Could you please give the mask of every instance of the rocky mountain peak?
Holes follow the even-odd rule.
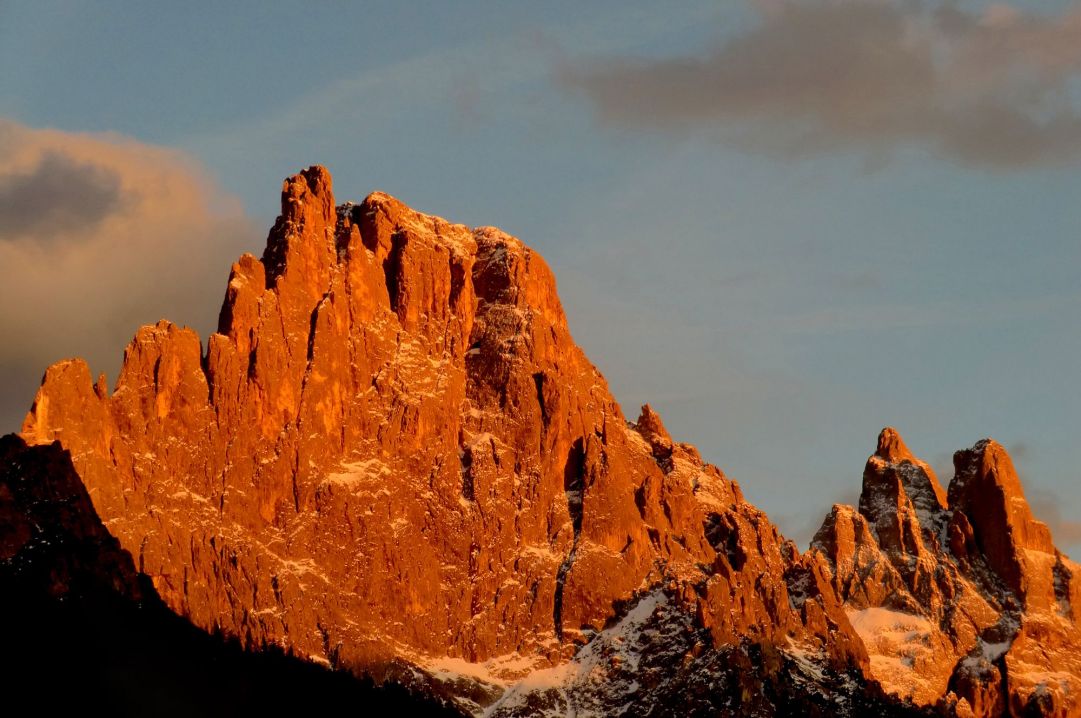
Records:
[[[1075,607],[1079,588],[1074,565],[1054,548],[1046,525],[1034,519],[1007,451],[989,439],[954,454],[955,475],[945,493],[930,467],[911,453],[895,430],[886,428],[865,469],[858,513],[850,507],[834,506],[813,541],[811,551],[825,562],[828,574],[870,656],[870,672],[890,692],[957,715],[1073,715],[1081,709],[1076,672],[1079,665],[1073,653],[1081,640]],[[1042,661],[1058,670],[1061,680],[1047,682],[1046,674],[1035,668]]]
[[[672,455],[673,447],[673,442],[660,417],[648,403],[641,407],[639,418],[635,423],[635,429],[650,445],[653,455],[659,459],[665,459]]]
[[[913,457],[898,431],[891,427],[886,427],[879,433],[877,447],[874,455],[890,463],[898,463],[904,460],[912,461]]]
[[[217,330],[202,344],[194,331],[163,321],[136,332],[112,392],[77,359],[50,367],[23,428],[28,445],[59,443],[96,513],[169,609],[205,630],[224,633],[252,649],[273,645],[327,667],[409,684],[466,712],[494,716],[588,714],[658,715],[676,699],[688,715],[909,714],[913,703],[961,715],[991,715],[1009,705],[1077,706],[1079,574],[1031,514],[1008,456],[992,441],[959,453],[949,493],[894,429],[884,429],[865,467],[859,507],[835,506],[805,555],[744,497],[738,485],[669,433],[649,404],[629,423],[604,380],[570,335],[553,274],[539,253],[496,227],[471,228],[417,211],[383,193],[336,206],[329,172],[314,166],[284,181],[281,210],[261,258],[245,254],[231,268]]]
[[[529,671],[567,666],[582,646],[646,597],[679,624],[694,625],[687,662],[715,660],[701,646],[799,645],[838,671],[857,671],[866,659],[824,577],[717,468],[704,463],[694,447],[672,441],[656,412],[646,406],[637,424],[628,424],[601,376],[571,339],[553,276],[545,261],[521,241],[493,227],[471,228],[418,212],[382,193],[336,207],[329,172],[313,166],[284,182],[281,214],[270,231],[262,260],[246,254],[232,266],[217,330],[202,347],[196,333],[164,321],[140,330],[129,346],[113,393],[93,387],[85,362],[50,368],[23,429],[28,443],[62,441],[99,514],[169,607],[203,628],[222,631],[252,646],[272,643],[334,667],[381,676],[409,665],[406,675],[445,685],[446,665],[466,665],[487,677],[466,690],[446,687],[467,707],[490,706],[506,686]],[[765,680],[782,668],[759,656],[741,681]],[[640,635],[646,651],[657,634]]]
[[[890,427],[880,433],[875,453],[869,458],[865,468],[859,504],[859,513],[866,518],[882,549],[900,555],[918,557],[926,553],[925,543],[932,542],[945,518],[946,494],[930,466],[911,454],[898,432]]]
[[[911,500],[916,507],[925,512],[934,512],[945,508],[947,504],[947,494],[930,465],[913,455],[898,432],[888,426],[880,432],[875,453],[869,458],[865,478],[864,491],[874,494],[883,484],[897,483],[898,490]]]
[[[283,181],[281,196],[281,213],[268,238],[262,260],[265,269],[268,288],[275,285],[287,274],[308,274],[314,287],[333,261],[335,218],[335,207],[331,176],[323,166],[313,166]]]
[[[1057,553],[1047,525],[1033,516],[1011,458],[1003,447],[992,439],[985,439],[966,450],[954,453],[955,476],[949,487],[949,503],[954,512],[963,514],[966,524],[971,527],[971,534],[966,536],[966,542],[972,543],[1016,596],[1032,605],[1047,608],[1054,602],[1052,567]]]

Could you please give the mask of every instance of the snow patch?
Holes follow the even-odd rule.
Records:
[[[917,662],[922,663],[933,659],[933,644],[932,635],[935,631],[934,625],[922,616],[876,607],[856,611],[850,610],[846,612],[853,627],[866,646],[870,660],[872,676],[889,692],[899,696],[917,696],[926,693],[928,689],[927,680],[915,670]]]
[[[368,460],[342,464],[340,472],[329,474],[326,479],[328,483],[352,486],[374,479],[389,475],[392,470],[376,457]]]
[[[554,705],[566,707],[563,711],[555,709],[558,714],[572,715],[576,713],[574,695],[583,695],[587,692],[581,689],[586,686],[607,684],[611,677],[609,667],[615,663],[623,667],[632,675],[637,671],[642,658],[639,639],[656,610],[669,602],[662,590],[656,590],[642,598],[618,623],[596,634],[568,663],[532,672],[510,687],[499,700],[488,708],[483,715],[488,717],[498,711],[528,710],[531,705],[531,695],[550,691],[555,694]],[[629,696],[640,688],[636,681],[618,687],[620,694]],[[589,711],[583,710],[581,715],[590,715]]]

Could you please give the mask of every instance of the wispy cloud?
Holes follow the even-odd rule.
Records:
[[[964,165],[1004,169],[1071,163],[1081,160],[1081,112],[1070,97],[1071,83],[1081,78],[1081,3],[1055,16],[1031,14],[1000,3],[974,14],[953,2],[875,0],[759,0],[759,23],[701,55],[645,60],[624,57],[565,66],[557,76],[563,87],[586,94],[605,124],[678,133],[700,133],[753,150],[787,155],[857,149],[878,160],[901,146],[920,146],[939,156]]]
[[[417,53],[348,71],[338,67],[313,75],[310,85],[282,88],[280,101],[270,110],[183,140],[183,145],[203,152],[265,144],[287,138],[295,142],[298,135],[306,139],[317,130],[345,120],[369,139],[376,132],[400,128],[403,119],[418,112],[432,120],[433,115],[446,114],[462,128],[484,126],[491,114],[504,115],[516,112],[533,115],[533,109],[522,110],[496,101],[502,91],[535,83],[546,86],[551,67],[569,52],[586,47],[602,52],[611,52],[702,23],[719,14],[715,4],[694,2],[675,14],[665,7],[627,8],[627,22],[613,24],[608,9],[583,5],[572,22],[557,14],[545,23],[520,26],[504,34],[470,36]]]
[[[257,233],[237,202],[222,191],[189,159],[178,152],[110,134],[84,134],[29,128],[0,118],[0,337],[0,432],[15,429],[30,403],[43,369],[53,361],[75,355],[86,357],[97,370],[114,370],[124,347],[137,326],[165,317],[205,329],[212,326],[223,295],[229,265],[242,250],[256,247]]]
[[[1051,531],[1053,539],[1059,548],[1081,547],[1081,521],[1063,515],[1061,508],[1064,504],[1063,499],[1057,493],[1046,487],[1026,487],[1030,505],[1036,518],[1047,523]]]
[[[1017,441],[1007,447],[1007,451],[1018,466],[1018,473],[1031,509],[1037,519],[1046,523],[1050,529],[1055,544],[1061,550],[1076,554],[1076,549],[1081,547],[1081,520],[1063,514],[1063,508],[1070,505],[1058,491],[1045,484],[1034,484],[1021,465],[1032,460],[1033,448],[1027,441]]]

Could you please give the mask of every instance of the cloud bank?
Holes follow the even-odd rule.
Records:
[[[258,232],[244,214],[239,202],[223,193],[199,167],[181,153],[110,134],[81,134],[29,128],[0,118],[0,418],[0,433],[17,429],[48,363],[72,356],[86,357],[94,371],[116,372],[123,349],[138,326],[165,318],[196,327],[203,334],[215,325],[230,265],[242,251],[256,246]]]
[[[1081,114],[1077,101],[1081,79],[1081,2],[1059,15],[1036,15],[997,3],[976,14],[954,3],[916,0],[758,0],[758,23],[700,55],[650,60],[627,58],[589,62],[563,68],[556,77],[560,85],[588,96],[603,123],[630,128],[707,136],[751,150],[790,155],[854,149],[880,158],[903,146],[915,146],[962,165],[1008,170],[1041,165],[1069,164],[1081,160]]]

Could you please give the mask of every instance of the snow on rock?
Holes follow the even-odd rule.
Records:
[[[848,612],[849,619],[866,646],[870,657],[872,676],[881,683],[886,690],[900,696],[921,697],[937,689],[915,670],[916,663],[934,660],[932,638],[934,626],[924,617],[883,608],[868,608],[861,610]]]

